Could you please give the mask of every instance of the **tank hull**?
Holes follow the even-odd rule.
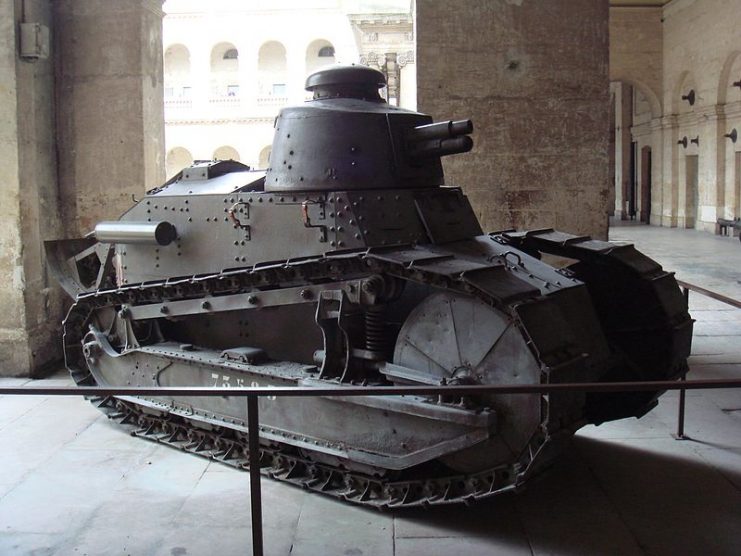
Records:
[[[192,275],[169,276],[131,284],[120,262],[115,286],[81,292],[64,325],[67,366],[78,383],[135,386],[254,385],[449,384],[545,383],[635,379],[636,362],[612,347],[627,328],[661,331],[662,357],[653,359],[644,380],[677,378],[684,372],[692,326],[674,278],[632,248],[549,231],[493,234],[437,244],[366,247]],[[260,400],[262,465],[270,476],[362,504],[383,508],[468,502],[513,489],[550,463],[574,431],[585,424],[643,414],[652,407],[659,392],[647,396],[574,394],[512,396],[487,399],[374,398]],[[242,399],[109,398],[95,402],[111,416],[134,428],[136,434],[242,467],[246,466],[246,408]],[[554,269],[537,258],[548,251],[580,262],[570,265],[590,280],[621,272],[626,300],[645,309],[619,330],[608,320],[603,292],[576,277],[576,271]],[[368,326],[356,317],[377,305],[384,306],[381,345],[368,345]],[[110,250],[156,249],[147,245],[110,246]],[[385,298],[367,285],[389,283]],[[101,261],[117,258],[99,247]],[[197,210],[199,199],[191,196],[189,206]]]

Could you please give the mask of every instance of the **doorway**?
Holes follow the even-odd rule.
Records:
[[[638,147],[637,142],[633,141],[631,143],[629,165],[629,176],[627,196],[628,206],[628,212],[630,220],[634,220],[637,212],[637,151]]]
[[[650,224],[651,203],[652,171],[652,158],[651,147],[645,146],[641,150],[641,192],[640,221],[646,224]]]

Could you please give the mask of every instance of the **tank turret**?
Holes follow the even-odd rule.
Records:
[[[468,135],[474,130],[471,121],[433,123],[429,116],[387,104],[379,94],[379,89],[386,85],[382,72],[363,66],[334,66],[309,75],[305,88],[313,94],[313,99],[300,106],[284,108],[276,119],[270,165],[266,174],[265,190],[271,192],[435,187],[444,183],[440,156],[468,152],[474,144]]]

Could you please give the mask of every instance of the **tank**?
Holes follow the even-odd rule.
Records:
[[[77,384],[116,386],[289,386],[526,384],[677,379],[686,372],[693,324],[674,276],[629,245],[618,245],[549,229],[484,233],[462,189],[444,185],[441,156],[464,154],[473,147],[471,121],[433,122],[430,116],[388,105],[378,93],[385,82],[382,73],[357,65],[318,70],[306,80],[314,99],[279,112],[269,168],[257,171],[235,161],[200,161],[148,193],[116,221],[100,222],[88,237],[47,243],[49,265],[74,302],[64,323],[65,364]],[[359,504],[388,508],[474,502],[520,486],[554,459],[581,426],[646,414],[662,392],[631,393],[559,393],[536,395],[261,398],[260,403],[261,467],[270,477]],[[162,397],[97,397],[92,403],[139,436],[245,468],[248,454],[246,405],[241,398],[178,398]]]

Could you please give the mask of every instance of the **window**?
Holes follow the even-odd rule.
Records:
[[[184,98],[190,98],[191,96],[191,92],[192,88],[188,86],[186,87],[182,87],[182,91],[181,96]]]
[[[272,86],[272,94],[273,96],[284,97],[287,95],[287,89],[286,84],[279,83],[277,84],[274,83]]]
[[[234,60],[238,59],[238,50],[234,48],[233,48],[226,50],[222,58],[225,60]]]
[[[170,98],[174,96],[174,91],[173,87],[165,87],[164,90],[164,94],[165,98]]]
[[[320,48],[318,52],[318,57],[334,57],[335,55],[335,50],[333,46],[325,46],[321,48]]]
[[[227,88],[227,96],[233,97],[234,96],[238,96],[239,92],[239,85],[228,85]]]

